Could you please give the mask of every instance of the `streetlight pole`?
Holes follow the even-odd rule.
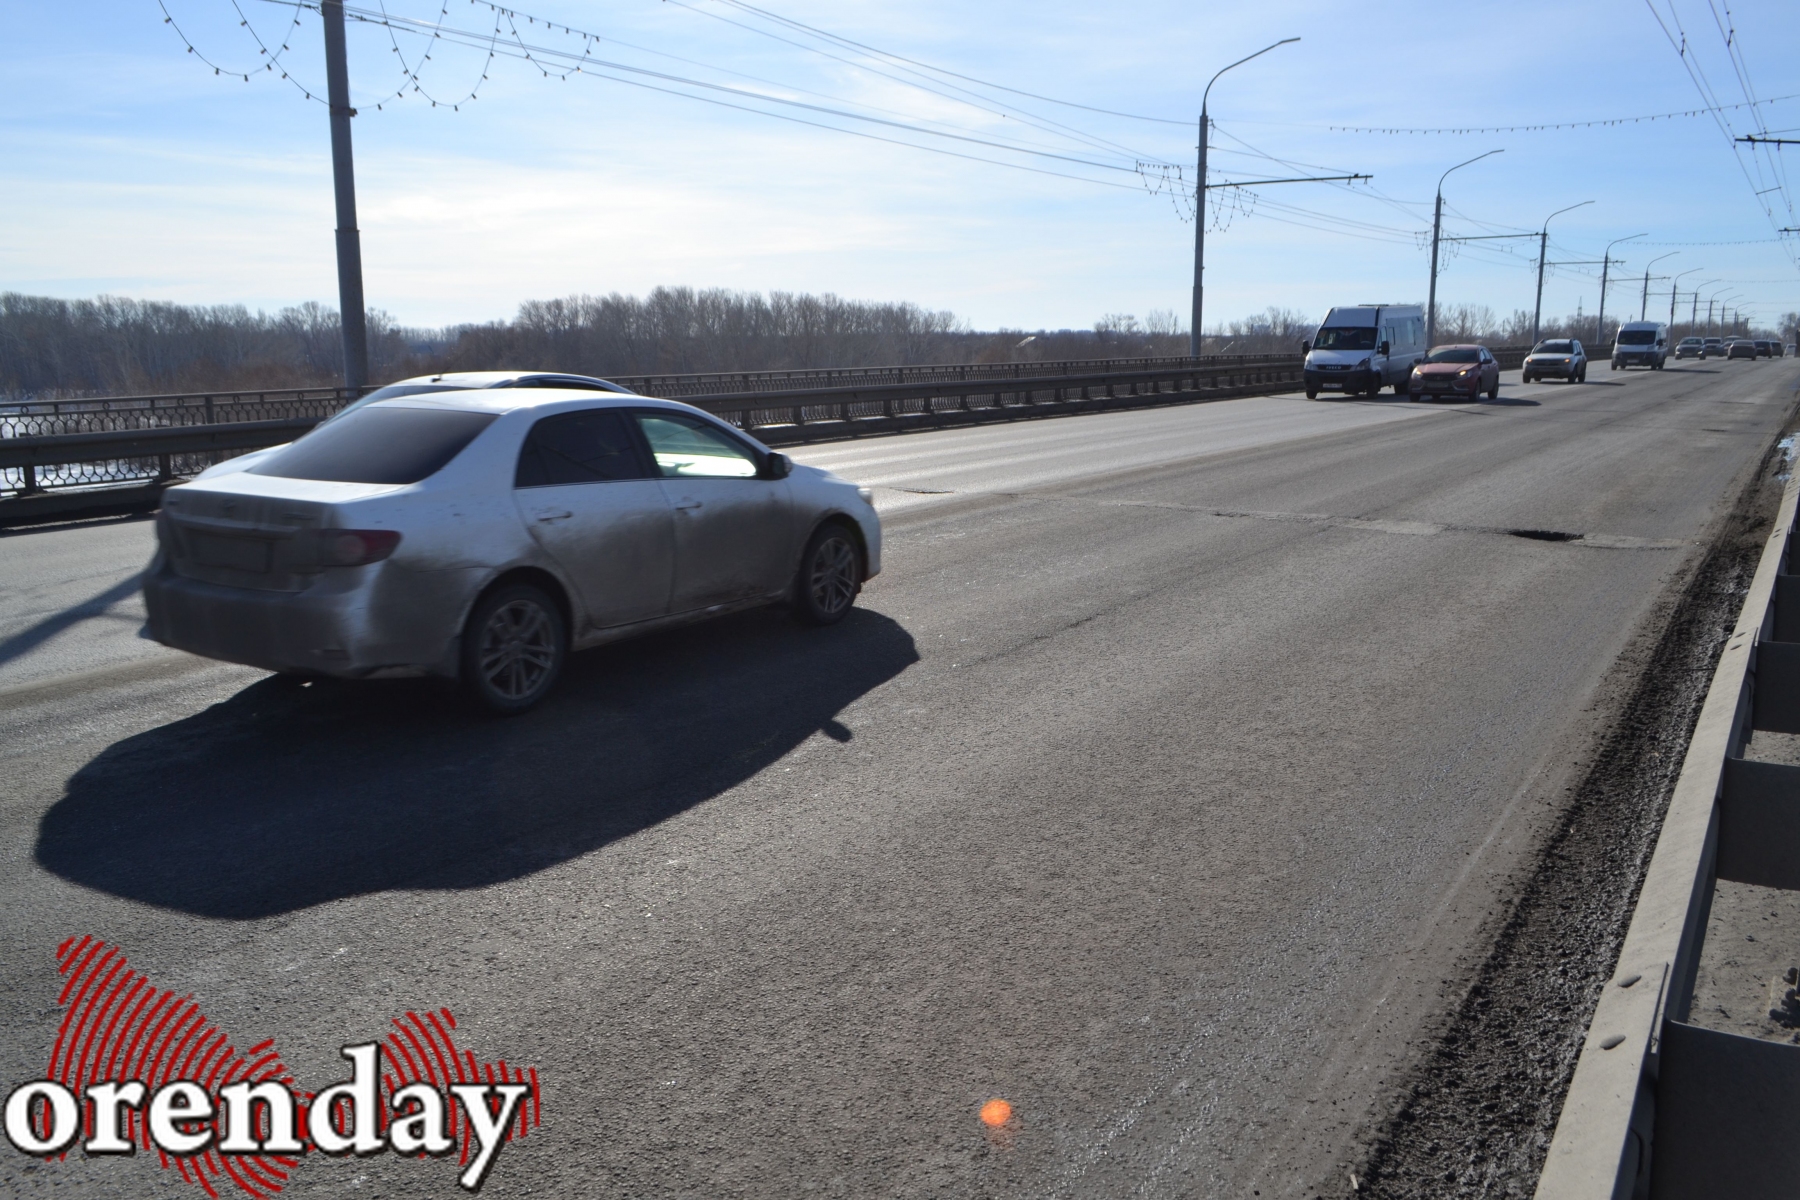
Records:
[[[1542,290],[1547,252],[1547,230],[1549,222],[1557,215],[1593,203],[1589,200],[1555,211],[1546,218],[1540,234],[1540,249],[1537,284],[1536,305],[1534,311],[1532,342],[1534,346],[1539,339],[1541,324]]]
[[[1695,268],[1679,273],[1672,282],[1669,324],[1672,328],[1675,320],[1676,299],[1679,279],[1690,273],[1695,273],[1703,268]]]
[[[1726,314],[1730,311],[1727,307],[1728,302],[1737,298],[1740,293],[1725,293],[1716,297],[1719,308],[1719,318],[1720,336],[1724,335],[1726,331]]]
[[[1696,287],[1691,294],[1690,328],[1689,336],[1693,335],[1697,320],[1697,306],[1699,290],[1722,281],[1716,279],[1704,282]]]
[[[323,0],[320,6],[325,38],[328,101],[337,223],[336,244],[345,387],[357,392],[368,382],[368,361],[359,231],[357,225],[350,119],[355,115],[349,96],[343,0]]]
[[[1435,344],[1435,294],[1438,274],[1442,203],[1442,186],[1448,175],[1454,171],[1489,156],[1504,152],[1504,149],[1494,149],[1450,168],[1440,176],[1435,203],[1431,254],[1426,346],[1428,350]]]
[[[1199,138],[1196,188],[1194,272],[1190,340],[1190,356],[1201,356],[1202,342],[1204,240],[1206,217],[1206,178],[1209,135],[1208,100],[1211,86],[1226,72],[1282,45],[1300,41],[1298,37],[1283,39],[1221,69],[1212,77],[1203,93],[1202,109],[1199,119]]]
[[[1650,277],[1650,267],[1663,258],[1679,255],[1680,251],[1673,251],[1669,253],[1651,260],[1646,265],[1640,309],[1640,321],[1646,319],[1647,306],[1648,284]]]
[[[1595,345],[1604,344],[1604,309],[1606,298],[1610,260],[1610,251],[1612,247],[1622,241],[1648,236],[1644,233],[1616,239],[1607,245],[1603,260],[1603,273],[1600,292],[1599,314],[1597,318]]]

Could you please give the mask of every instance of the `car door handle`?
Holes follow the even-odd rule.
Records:
[[[536,520],[542,523],[552,523],[571,518],[573,514],[570,510],[552,509],[537,509],[533,514]]]
[[[677,511],[692,511],[701,509],[704,505],[701,501],[689,499],[677,502],[674,506]]]

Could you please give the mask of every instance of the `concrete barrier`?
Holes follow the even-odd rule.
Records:
[[[1800,768],[1744,759],[1753,730],[1800,732],[1800,641],[1800,623],[1789,616],[1789,599],[1800,600],[1800,580],[1790,567],[1790,538],[1800,497],[1800,477],[1789,483],[1737,623],[1714,672],[1612,977],[1598,1001],[1535,1193],[1538,1200],[1700,1200],[1787,1200],[1800,1191],[1800,1046],[1720,1032],[1687,1022],[1714,889],[1721,880],[1800,890]]]

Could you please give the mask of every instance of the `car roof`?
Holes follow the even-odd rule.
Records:
[[[666,408],[679,411],[705,413],[694,406],[679,402],[626,393],[601,392],[582,388],[537,387],[522,389],[484,387],[466,390],[431,392],[377,401],[369,408],[430,408],[499,414],[580,402],[585,407],[603,407]]]

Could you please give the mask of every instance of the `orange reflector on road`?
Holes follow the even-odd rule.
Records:
[[[1003,1125],[1012,1117],[1012,1106],[1004,1099],[995,1098],[990,1100],[983,1105],[980,1111],[980,1118],[987,1126],[994,1127]]]

